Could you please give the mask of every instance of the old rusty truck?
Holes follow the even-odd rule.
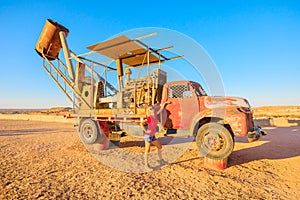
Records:
[[[141,41],[156,34],[151,34],[137,38],[131,39],[123,34],[114,38],[86,47],[91,51],[78,55],[71,51],[66,40],[69,30],[55,21],[47,19],[36,45],[36,51],[43,59],[43,68],[72,103],[74,108],[75,123],[78,127],[81,139],[85,144],[104,143],[109,139],[115,142],[120,140],[120,134],[125,133],[133,135],[139,135],[143,134],[142,130],[139,125],[142,120],[146,118],[146,111],[149,106],[158,108],[166,102],[169,102],[158,117],[165,131],[173,130],[179,134],[184,134],[194,137],[201,153],[208,158],[216,160],[227,158],[233,152],[235,136],[247,136],[250,142],[259,139],[264,132],[254,125],[252,112],[246,99],[238,97],[224,97],[208,96],[200,84],[194,81],[182,80],[167,82],[167,72],[162,69],[161,63],[183,57],[179,55],[168,57],[163,54],[172,47],[154,49]],[[110,62],[101,62],[91,59],[96,53],[109,58]],[[64,63],[58,55],[62,48],[64,58]],[[115,85],[109,81],[109,77],[115,79]],[[139,72],[144,69],[144,73]]]

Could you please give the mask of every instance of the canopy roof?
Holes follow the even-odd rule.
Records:
[[[179,56],[171,58],[167,58],[159,52],[166,49],[155,50],[149,47],[138,39],[131,39],[124,35],[116,37],[96,44],[86,47],[89,49],[96,52],[113,59],[121,59],[122,63],[126,64],[130,66],[139,66],[144,65],[149,63],[150,64],[162,62],[179,57]],[[149,59],[148,57],[149,54]]]

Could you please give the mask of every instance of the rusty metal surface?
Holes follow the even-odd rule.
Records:
[[[62,31],[67,35],[69,32],[69,30],[63,26],[52,20],[48,19],[45,24],[43,29],[37,42],[35,48],[38,54],[42,56],[43,54],[45,55],[47,59],[52,60],[56,59],[58,56],[59,52],[62,47],[60,40],[59,32]]]
[[[165,84],[162,103],[168,101],[172,102],[172,104],[167,105],[163,117],[163,124],[165,128],[184,129],[192,129],[197,122],[205,118],[213,118],[221,120],[225,124],[229,124],[235,136],[245,136],[250,131],[252,131],[254,126],[253,121],[252,113],[250,109],[250,106],[247,100],[239,97],[227,97],[201,96],[197,95],[196,91],[191,89],[191,88],[195,83],[191,81],[175,81]],[[177,86],[182,86],[181,88]]]

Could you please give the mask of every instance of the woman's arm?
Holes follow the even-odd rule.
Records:
[[[167,104],[171,104],[171,102],[164,102],[166,103],[162,104],[160,108],[157,112],[157,114],[160,114]]]
[[[148,132],[147,131],[145,128],[145,124],[149,123],[148,122],[146,118],[145,120],[143,120],[140,124],[140,125],[144,132]]]

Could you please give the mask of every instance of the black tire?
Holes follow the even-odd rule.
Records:
[[[216,123],[211,122],[206,124],[205,124],[199,128],[196,137],[196,143],[202,155],[208,158],[216,160],[221,160],[226,158],[232,153],[234,146],[234,142],[233,138],[231,134],[223,125]]]
[[[100,142],[104,140],[105,135],[100,132],[100,128],[99,127],[98,122],[91,119],[86,119],[81,123],[80,128],[80,137],[82,141],[86,144],[93,144],[96,142]]]

